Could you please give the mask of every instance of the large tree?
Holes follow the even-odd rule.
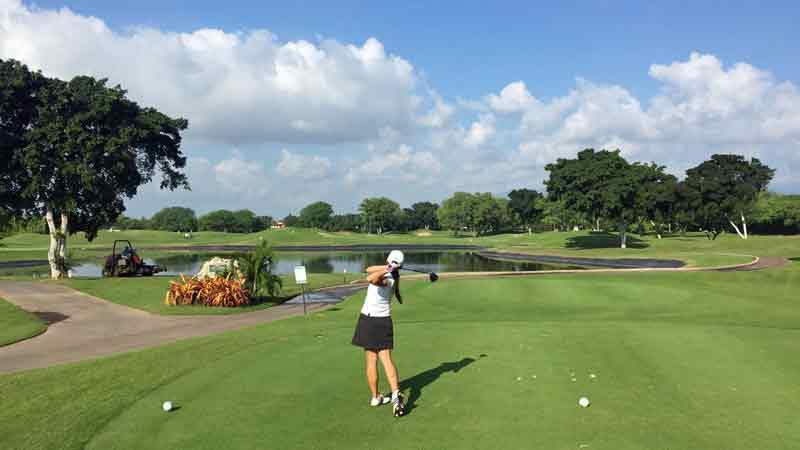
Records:
[[[21,199],[28,209],[45,216],[51,238],[48,255],[53,279],[64,276],[67,251],[67,236],[81,230],[92,241],[101,227],[115,221],[124,210],[124,199],[135,196],[140,186],[153,180],[156,171],[161,173],[161,189],[188,188],[188,182],[182,169],[187,161],[180,151],[181,133],[188,125],[187,120],[171,118],[152,108],[144,108],[126,98],[126,92],[119,86],[108,88],[105,81],[79,75],[69,82],[48,78],[36,92],[36,114],[20,142],[11,147],[11,159],[20,161],[24,175],[20,177]]]
[[[437,215],[439,222],[443,228],[453,231],[456,235],[465,230],[470,230],[473,223],[473,216],[475,208],[475,199],[472,194],[464,192],[455,192],[453,196],[445,200],[437,211]]]
[[[543,212],[540,200],[542,196],[539,192],[529,189],[515,189],[508,194],[509,200],[509,208],[518,216],[520,221],[528,230],[529,234],[532,233],[533,226],[541,219]]]
[[[330,224],[333,213],[333,209],[331,205],[325,202],[319,201],[308,205],[300,211],[300,215],[299,216],[301,224],[306,227],[317,228],[325,228]]]
[[[539,207],[542,211],[541,223],[548,225],[553,227],[553,231],[568,231],[577,226],[582,226],[587,222],[585,214],[576,210],[567,208],[565,200],[553,200],[543,197],[538,201]]]
[[[730,224],[741,238],[748,239],[748,234],[746,216],[751,213],[761,192],[765,191],[774,174],[774,170],[763,164],[756,157],[748,161],[742,155],[724,154],[714,154],[710,159],[687,171],[687,176],[684,182],[688,205],[694,213],[696,222],[701,226],[712,240],[723,231],[726,224]],[[741,219],[741,230],[736,222]]]
[[[670,226],[676,215],[677,193],[678,182],[676,177],[665,172],[665,167],[653,163],[649,164],[633,164],[632,169],[638,173],[633,174],[639,182],[639,188],[636,192],[635,207],[640,220],[647,221],[653,226],[658,238],[661,239],[665,225]]]
[[[329,228],[332,231],[357,231],[361,229],[363,217],[359,214],[343,214],[341,215],[336,215],[332,216]]]
[[[199,229],[203,231],[232,232],[237,228],[236,218],[232,211],[223,209],[209,212],[199,218]]]
[[[409,229],[424,229],[428,230],[433,229],[439,229],[439,224],[437,214],[439,207],[436,203],[428,202],[416,202],[409,208],[405,208]]]
[[[162,209],[152,216],[150,222],[152,227],[158,230],[178,232],[177,231],[198,231],[198,221],[195,213],[193,209],[182,207],[168,207]]]
[[[363,216],[363,220],[368,232],[376,231],[379,234],[391,229],[399,222],[401,211],[399,204],[391,199],[384,197],[368,198],[363,200],[359,209]]]
[[[507,200],[495,197],[488,193],[474,193],[456,192],[453,196],[443,202],[437,213],[441,226],[457,234],[465,230],[476,236],[498,232],[511,226],[513,222]]]
[[[248,209],[233,211],[233,227],[232,232],[241,233],[250,233],[258,231],[261,222],[254,212]]]
[[[628,226],[636,220],[636,195],[640,187],[642,171],[628,163],[620,154],[619,150],[614,151],[587,149],[578,153],[577,159],[558,159],[556,163],[547,165],[546,169],[551,173],[546,183],[549,196],[554,200],[564,200],[566,208],[582,212],[594,218],[605,217],[618,224],[620,235],[620,248],[626,248]]]

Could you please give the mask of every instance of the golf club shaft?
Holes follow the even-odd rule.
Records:
[[[412,268],[405,267],[401,267],[401,270],[405,270],[414,272],[427,274],[429,273],[428,271],[424,271]]]

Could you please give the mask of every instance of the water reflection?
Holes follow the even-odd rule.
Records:
[[[510,271],[527,271],[550,270],[564,267],[536,263],[487,260],[472,253],[446,252],[405,252],[405,264],[420,270],[439,272]],[[362,273],[367,266],[385,264],[386,254],[381,252],[368,252],[364,253],[346,252],[308,253],[302,252],[276,252],[275,271],[279,274],[292,274],[296,265],[305,265],[309,273]],[[204,262],[215,256],[230,257],[232,255],[218,254],[181,254],[146,260],[148,263],[166,266],[168,270],[160,275],[173,276],[180,274],[192,275],[198,272]],[[101,277],[101,268],[99,264],[91,263],[80,263],[73,268],[73,276],[82,277]]]

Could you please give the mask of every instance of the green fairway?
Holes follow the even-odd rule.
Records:
[[[126,449],[147,448],[216,449],[270,448],[337,449],[411,448],[434,449],[488,448],[607,449],[791,449],[800,439],[800,418],[793,412],[799,395],[800,360],[794,357],[800,350],[800,262],[787,268],[760,272],[599,274],[403,284],[406,304],[395,307],[396,355],[404,391],[412,403],[409,416],[394,420],[388,408],[370,409],[363,373],[363,354],[348,344],[361,301],[360,295],[329,311],[208,338],[197,339],[100,360],[0,377],[4,408],[0,409],[0,432],[6,449]],[[159,409],[162,401],[173,400],[181,409],[168,414]],[[577,399],[585,394],[593,403],[588,409],[577,407]]]
[[[71,287],[97,297],[119,304],[158,314],[173,315],[220,315],[244,313],[270,307],[300,293],[300,287],[295,284],[293,275],[281,276],[283,283],[283,289],[278,297],[261,303],[235,308],[220,308],[190,305],[182,306],[170,306],[164,304],[165,295],[173,278],[167,277],[118,278],[84,279],[73,279],[62,281]],[[358,274],[309,274],[307,289],[317,289],[322,287],[338,285],[351,281],[358,278]]]
[[[47,327],[43,320],[29,313],[0,298],[0,346],[11,344],[37,335],[45,331]]]

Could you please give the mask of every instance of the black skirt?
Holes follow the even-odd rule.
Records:
[[[360,314],[351,343],[356,346],[371,350],[376,350],[393,349],[393,323],[391,317],[372,317]]]

